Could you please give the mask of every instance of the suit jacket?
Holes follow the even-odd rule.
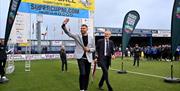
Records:
[[[75,58],[78,59],[82,58],[83,54],[84,54],[84,50],[83,50],[82,46],[84,46],[82,36],[81,34],[73,34],[68,31],[65,26],[65,24],[64,24],[61,26],[64,31],[67,35],[75,40],[76,48],[75,47],[75,51],[74,55],[75,53]],[[88,60],[89,63],[90,61],[90,64],[93,60],[93,55],[92,54],[95,50],[95,42],[93,37],[92,36],[88,36],[88,42],[87,47],[90,48],[90,52],[86,52],[86,56]]]
[[[103,39],[100,39],[97,41],[96,50],[97,53],[95,54],[98,54],[98,60],[101,61],[102,59],[105,55],[104,56],[105,51],[104,53],[105,49],[105,40]],[[107,56],[111,57],[111,55],[114,55],[114,44],[112,40],[109,40],[109,52]]]
[[[66,60],[66,51],[63,49],[61,49],[60,52],[60,56],[61,60]]]

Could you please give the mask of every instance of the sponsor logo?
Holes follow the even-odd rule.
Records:
[[[90,0],[80,0],[80,1],[85,7],[89,7],[91,5],[89,1]]]

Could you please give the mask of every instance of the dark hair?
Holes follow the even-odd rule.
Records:
[[[82,24],[81,27],[84,26],[88,28],[89,27],[85,24]]]

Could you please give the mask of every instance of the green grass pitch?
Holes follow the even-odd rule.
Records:
[[[19,62],[15,62],[15,72],[6,76],[10,79],[8,83],[0,84],[0,91],[79,91],[79,80],[78,82],[79,76],[77,61],[72,59],[68,61],[68,72],[62,72],[61,69],[61,62],[58,60],[35,60],[31,62],[31,71],[29,72],[25,72],[24,69],[24,65],[25,63],[23,61]],[[121,65],[122,59],[118,58],[112,61],[112,63],[111,68],[109,71],[109,74],[110,82],[114,90],[115,91],[180,91],[180,83],[171,84],[169,83],[165,83],[161,77],[164,77],[170,76],[170,67],[171,63],[170,62],[160,61],[140,61],[140,67],[132,66],[133,62],[131,58],[126,58],[123,60],[124,64],[124,69],[128,70],[127,71],[135,72],[137,73],[117,74],[116,69],[120,69],[121,69]],[[89,87],[88,91],[100,91],[96,88],[98,88],[98,82],[100,79],[102,72],[101,70],[97,69],[94,79],[92,83],[92,77],[90,77],[90,80]],[[174,66],[174,76],[180,78],[180,61],[176,62],[173,62]],[[107,91],[107,87],[105,83],[103,85],[104,91]],[[135,74],[138,73],[148,74],[150,75],[145,75]],[[150,76],[152,75],[157,75],[155,76]],[[114,69],[116,70],[111,70],[111,69]],[[160,76],[160,77],[156,77],[156,76]]]

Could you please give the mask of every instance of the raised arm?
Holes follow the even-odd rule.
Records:
[[[71,33],[67,30],[66,25],[69,21],[69,19],[67,18],[63,21],[63,25],[62,23],[61,27],[63,30],[68,36],[73,38],[73,39],[77,38],[74,36],[77,36]]]
[[[84,48],[83,44],[79,42],[81,41],[78,40],[78,36],[69,32],[66,27],[66,25],[69,21],[69,19],[67,18],[63,21],[63,25],[62,23],[61,27],[68,36],[72,38],[80,44],[82,48]]]

